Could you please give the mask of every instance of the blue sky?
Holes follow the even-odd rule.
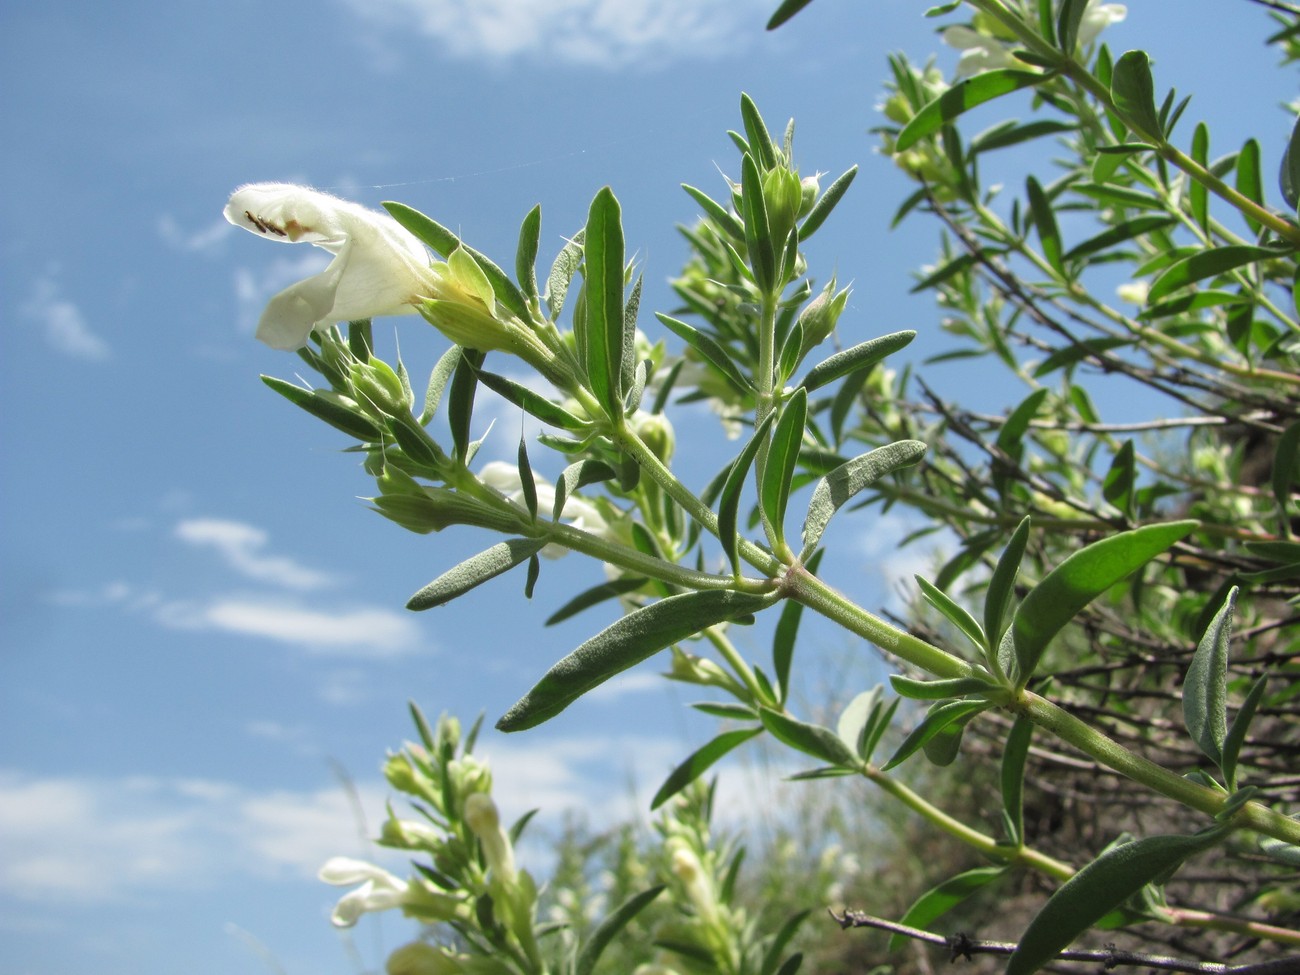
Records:
[[[313,879],[326,856],[364,851],[336,766],[352,776],[374,828],[386,794],[377,771],[383,754],[408,736],[405,701],[415,698],[427,711],[496,717],[550,664],[603,622],[595,615],[546,631],[540,621],[601,570],[572,558],[549,565],[531,605],[513,576],[423,617],[401,609],[410,592],[489,541],[468,531],[419,538],[373,516],[357,498],[371,487],[337,435],[268,392],[258,373],[293,377],[298,359],[256,344],[251,332],[267,296],[324,264],[319,250],[272,247],[226,225],[219,212],[234,186],[259,179],[306,182],[372,206],[394,198],[426,211],[508,266],[521,218],[535,202],[543,205],[543,261],[583,222],[590,197],[608,182],[623,202],[628,241],[646,269],[645,309],[672,307],[666,283],[686,253],[672,227],[695,216],[682,181],[715,191],[737,166],[724,130],[739,127],[738,94],[749,91],[775,128],[795,115],[797,159],[806,171],[863,167],[853,191],[811,249],[816,276],[854,283],[845,339],[916,327],[922,354],[944,346],[927,300],[907,297],[908,272],[934,255],[933,232],[919,223],[889,233],[888,218],[909,188],[867,136],[890,49],[922,57],[937,44],[918,2],[821,0],[775,35],[761,29],[774,0],[334,0],[163,4],[156,2],[5,4],[0,39],[4,186],[0,273],[4,528],[0,541],[0,973],[355,972],[359,966],[326,922],[336,892]],[[598,821],[643,806],[661,776],[708,733],[649,665],[632,672],[534,734],[484,737],[508,812],[542,805],[541,829],[557,827],[563,808],[582,807]],[[1293,95],[1261,46],[1265,16],[1245,0],[1146,0],[1106,36],[1113,46],[1151,49],[1159,82],[1196,94],[1190,117],[1211,119],[1218,151],[1276,129],[1263,154],[1273,172],[1288,123],[1275,104]],[[840,583],[869,606],[885,600],[899,524],[845,526]],[[446,342],[413,318],[376,326],[388,349],[396,330],[413,373],[425,372]],[[407,932],[392,919],[358,928],[355,948],[370,967]],[[502,409],[485,457],[512,455],[518,417]],[[961,389],[980,385],[969,364],[937,373]]]

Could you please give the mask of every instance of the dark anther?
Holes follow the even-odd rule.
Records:
[[[973,942],[969,934],[960,932],[948,938],[947,945],[951,952],[950,963],[956,961],[959,957],[968,961],[973,960]]]
[[[265,234],[273,234],[283,237],[288,235],[286,231],[252,214],[250,210],[245,210],[245,215],[250,222],[261,232]]]

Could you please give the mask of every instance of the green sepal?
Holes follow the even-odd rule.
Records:
[[[417,612],[443,605],[483,583],[528,560],[547,544],[547,538],[514,538],[499,543],[461,563],[432,581],[412,596],[407,603],[407,608]]]
[[[554,717],[589,690],[671,645],[695,635],[707,627],[753,613],[769,603],[771,598],[727,590],[705,590],[667,597],[623,617],[581,645],[553,666],[497,723],[498,730],[509,732],[526,730]]]

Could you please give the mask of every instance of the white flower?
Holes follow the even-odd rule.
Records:
[[[956,78],[965,78],[990,70],[1014,67],[1027,67],[1011,55],[1006,45],[999,39],[966,26],[956,25],[946,28],[941,35],[942,41],[961,52],[956,69]]]
[[[332,923],[339,927],[352,927],[363,913],[401,907],[408,897],[408,883],[388,871],[367,862],[345,857],[333,857],[324,864],[318,874],[320,880],[335,886],[360,885],[339,900],[331,916]]]
[[[423,245],[390,216],[303,186],[281,183],[253,183],[235,190],[223,212],[228,222],[275,241],[312,243],[335,256],[325,270],[282,291],[270,300],[259,322],[256,337],[276,349],[297,349],[304,345],[311,331],[341,321],[415,312],[414,305],[431,291],[430,259]]]
[[[1127,9],[1125,5],[1112,3],[1100,3],[1096,0],[1090,0],[1078,28],[1077,42],[1080,49],[1086,49],[1095,41],[1103,29],[1112,24],[1126,19]]]

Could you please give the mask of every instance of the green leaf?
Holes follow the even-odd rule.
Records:
[[[1018,714],[1007,736],[1001,766],[1001,788],[1003,800],[1003,809],[1010,832],[1009,840],[1018,847],[1024,843],[1024,822],[1023,799],[1024,772],[1034,727],[1032,721],[1023,714]]]
[[[734,214],[715,201],[702,191],[687,184],[682,184],[682,188],[699,204],[709,218],[724,232],[738,240],[744,240],[744,227]]]
[[[806,375],[800,385],[810,392],[853,372],[868,369],[889,355],[908,345],[916,336],[916,331],[906,330],[871,339],[834,354],[812,368]]]
[[[614,479],[618,474],[611,466],[602,461],[587,459],[573,463],[565,468],[555,485],[555,497],[552,518],[557,521],[561,519],[566,498],[573,492],[587,485]]]
[[[974,868],[952,877],[921,895],[912,905],[900,920],[900,924],[925,930],[935,921],[959,905],[979,890],[998,880],[1006,874],[1006,866]],[[891,953],[900,951],[909,940],[904,934],[894,934],[890,940],[888,949]]]
[[[1216,276],[1259,261],[1273,259],[1282,255],[1277,249],[1248,245],[1227,245],[1208,250],[1199,251],[1173,263],[1154,280],[1148,294],[1148,302],[1155,302],[1176,290],[1204,279]]]
[[[630,354],[630,341],[625,341],[624,292],[624,242],[620,206],[611,189],[607,185],[597,193],[591,204],[585,230],[586,328],[585,362],[589,380],[598,399],[611,415],[620,415],[622,395],[630,375],[630,361],[625,363],[625,349]]]
[[[1134,492],[1136,476],[1134,445],[1132,439],[1126,439],[1117,452],[1103,481],[1103,497],[1127,517],[1132,518],[1134,510]]]
[[[881,767],[881,771],[887,771],[899,765],[932,740],[957,722],[962,726],[978,714],[992,706],[986,701],[969,701],[957,700],[936,704],[929,709],[925,718],[909,733],[891,758]]]
[[[1244,143],[1236,161],[1236,190],[1256,204],[1263,206],[1263,182],[1262,178],[1259,143],[1252,137]],[[1260,223],[1250,215],[1242,214],[1252,232],[1259,233]]]
[[[599,959],[604,950],[630,922],[664,890],[666,885],[657,885],[632,896],[625,901],[615,910],[603,919],[583,946],[574,964],[573,975],[590,975],[595,969]]]
[[[487,354],[478,351],[465,349],[457,363],[452,379],[448,407],[448,419],[456,457],[463,463],[468,463],[471,455],[470,438],[470,428],[479,371]]]
[[[750,469],[758,452],[765,442],[774,414],[769,414],[758,427],[749,441],[731,465],[719,496],[718,519],[718,534],[720,542],[735,574],[739,575],[738,546],[738,530],[740,497]]]
[[[921,590],[923,597],[969,639],[973,642],[976,648],[982,650],[986,642],[984,633],[979,624],[966,609],[958,604],[950,597],[920,575],[913,576]]]
[[[762,178],[760,170],[752,155],[746,153],[742,158],[741,176],[742,192],[742,215],[744,219],[746,248],[749,256],[749,263],[755,282],[763,293],[770,293],[774,290],[776,274],[776,253],[777,243],[772,238],[765,200],[762,190]]]
[[[596,586],[586,590],[571,599],[558,609],[543,624],[549,626],[563,621],[599,603],[639,590],[647,580],[637,577],[622,577]]]
[[[407,603],[407,608],[414,611],[422,611],[442,605],[529,559],[547,544],[546,538],[514,538],[499,543],[461,563],[432,581],[412,596]]]
[[[693,348],[705,359],[719,370],[738,392],[752,392],[752,386],[734,363],[726,350],[711,337],[686,323],[656,311],[656,316],[662,324]]]
[[[969,146],[970,152],[974,155],[1008,147],[1048,135],[1055,135],[1073,131],[1078,127],[1069,123],[1055,120],[1040,120],[1022,124],[1017,119],[1009,119],[990,128],[972,138]]]
[[[381,431],[361,410],[358,404],[330,390],[308,390],[274,377],[262,375],[261,379],[267,386],[307,412],[348,435],[366,443],[381,443],[383,438]]]
[[[1037,230],[1044,257],[1057,273],[1064,276],[1061,238],[1051,203],[1036,179],[1032,175],[1026,179],[1026,189],[1033,221]]]
[[[572,279],[582,264],[585,231],[580,230],[562,249],[555,259],[548,275],[547,290],[545,296],[550,312],[552,322],[557,321],[562,310]]]
[[[803,604],[795,600],[787,600],[782,610],[774,632],[772,654],[774,675],[780,692],[778,700],[783,703],[789,690],[789,676],[796,643],[796,637],[803,610]],[[805,567],[808,574],[815,575],[819,566],[824,549],[815,553],[808,561]]]
[[[1188,180],[1189,205],[1193,218],[1204,233],[1209,227],[1208,190],[1199,180]],[[1204,168],[1208,168],[1209,130],[1204,122],[1199,122],[1194,130],[1191,148],[1191,154],[1194,161]]]
[[[741,114],[749,147],[762,173],[777,168],[778,162],[773,141],[756,105],[748,94],[742,93],[740,101]]]
[[[479,382],[507,400],[548,425],[571,431],[581,431],[587,429],[589,424],[540,394],[503,376],[482,370],[477,375]]]
[[[1136,134],[1145,139],[1160,138],[1163,134],[1154,99],[1154,86],[1148,55],[1143,51],[1135,50],[1124,53],[1114,65],[1111,84],[1111,95],[1116,107],[1130,119],[1130,127]]]
[[[693,753],[669,775],[652,800],[651,809],[656,810],[665,802],[697,779],[720,759],[738,746],[762,733],[763,728],[745,728],[722,733]]]
[[[517,453],[517,464],[523,498],[531,519],[535,522],[538,514],[537,486],[532,471],[531,463],[527,455],[525,439],[521,436]]]
[[[1279,186],[1284,199],[1293,210],[1300,206],[1300,118],[1298,118],[1293,128],[1281,161],[1279,176]]]
[[[1227,732],[1227,672],[1233,616],[1238,589],[1235,585],[1228,591],[1226,599],[1211,621],[1200,641],[1188,669],[1183,687],[1182,704],[1185,723],[1191,736],[1203,753],[1218,765],[1223,765],[1223,747]]]
[[[981,73],[956,84],[921,109],[901,130],[896,139],[895,152],[904,152],[921,139],[934,133],[970,109],[1019,89],[1034,86],[1046,80],[1050,75],[1011,69],[998,69]]]
[[[809,4],[812,0],[784,0],[770,18],[766,26],[766,30],[772,30],[782,25]]]
[[[505,733],[526,730],[554,717],[589,690],[667,647],[695,635],[707,627],[754,613],[770,602],[770,598],[727,590],[705,590],[667,597],[623,617],[581,645],[551,668],[497,723],[496,727]]]
[[[1030,517],[1026,516],[1019,524],[999,559],[990,578],[985,598],[984,621],[985,647],[991,660],[996,658],[996,652],[1002,638],[1005,618],[1014,594],[1014,585],[1027,543],[1030,527]]]
[[[795,975],[800,966],[802,955],[795,953],[777,968],[781,955],[804,921],[812,913],[808,909],[796,913],[786,920],[768,946],[764,954],[763,960],[758,970],[758,975]]]
[[[890,683],[897,694],[903,697],[918,700],[938,701],[995,691],[997,687],[985,679],[977,676],[934,680],[917,680],[894,674],[889,676]]]
[[[926,445],[918,441],[905,440],[896,442],[877,448],[844,463],[820,480],[814,489],[802,530],[802,545],[804,556],[815,548],[832,517],[843,505],[883,476],[919,462],[926,452]]]
[[[535,301],[539,298],[536,268],[536,260],[539,247],[541,220],[541,208],[539,203],[529,211],[521,225],[516,254],[516,276],[523,292],[530,301]]]
[[[1147,526],[1118,534],[1094,543],[1074,553],[1056,567],[1033,588],[1018,608],[1012,623],[1019,687],[1025,686],[1032,677],[1049,641],[1092,600],[1191,532],[1199,523],[1188,520]]]
[[[1050,961],[1079,935],[1146,885],[1173,872],[1187,859],[1218,844],[1232,829],[1225,824],[1190,836],[1158,835],[1114,846],[1083,868],[1058,889],[1030,923],[1008,963],[1005,975],[1031,975]]]
[[[422,213],[406,205],[395,202],[383,202],[383,206],[401,225],[443,257],[448,257],[459,245],[475,262],[489,280],[498,301],[513,313],[524,320],[529,318],[528,304],[525,296],[505,272],[485,255],[463,243],[457,235]]]
[[[1272,492],[1278,504],[1283,534],[1289,534],[1290,511],[1292,490],[1300,473],[1300,420],[1289,425],[1278,439],[1277,451],[1274,457],[1271,479]]]
[[[1111,227],[1071,248],[1064,256],[1063,260],[1067,263],[1073,262],[1090,255],[1107,250],[1119,244],[1173,226],[1178,218],[1170,216],[1149,215],[1128,220]]]
[[[1088,6],[1088,0],[1062,0],[1056,23],[1056,45],[1068,57],[1074,55],[1077,44],[1080,23]]]
[[[829,185],[822,193],[799,225],[798,238],[801,243],[809,239],[824,222],[844,195],[858,172],[858,167],[854,165]]]
[[[1268,674],[1260,676],[1252,686],[1227,731],[1222,748],[1222,761],[1219,763],[1229,790],[1236,789],[1236,769],[1241,747],[1245,740],[1247,732],[1264,693],[1268,682]]]
[[[761,474],[760,499],[763,511],[779,546],[784,543],[784,521],[793,477],[807,418],[807,391],[801,386],[785,404],[775,425]]]
[[[426,387],[423,409],[419,421],[423,425],[428,424],[435,416],[446,386],[460,360],[462,352],[461,347],[453,345],[440,357],[431,372],[429,381]]]
[[[760,709],[760,717],[765,728],[778,740],[787,746],[822,760],[834,766],[855,769],[862,765],[856,754],[836,733],[826,728],[806,723],[763,705]]]

